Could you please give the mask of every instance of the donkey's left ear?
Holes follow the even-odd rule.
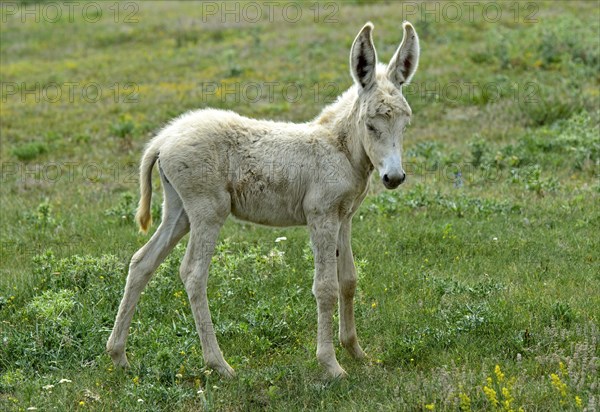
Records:
[[[388,78],[398,87],[409,82],[417,69],[420,51],[419,40],[416,32],[414,28],[408,21],[403,22],[403,39],[398,49],[390,61],[387,71]]]

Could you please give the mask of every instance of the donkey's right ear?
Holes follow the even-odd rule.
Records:
[[[376,76],[377,57],[372,38],[372,31],[374,27],[372,23],[368,22],[361,30],[354,41],[351,49],[350,58],[351,74],[357,84],[363,89],[368,90],[375,84]]]

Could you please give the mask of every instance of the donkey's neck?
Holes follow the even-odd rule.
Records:
[[[358,93],[357,86],[354,85],[340,96],[335,102],[325,107],[319,115],[315,118],[313,122],[329,129],[337,140],[336,144],[346,155],[357,173],[366,178],[370,176],[373,166],[365,151],[360,138],[361,129],[365,129],[360,120],[360,108],[358,104]]]

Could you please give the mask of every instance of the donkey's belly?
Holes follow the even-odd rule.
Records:
[[[290,156],[298,151],[283,150],[288,147],[280,142],[274,148],[267,145],[253,147],[245,153],[234,153],[230,156],[227,175],[228,179],[227,188],[231,197],[231,214],[240,219],[271,226],[287,226],[306,225],[306,219],[303,207],[304,196],[315,178],[309,173],[311,169],[306,161],[296,159]]]
[[[271,226],[291,226],[306,225],[306,220],[302,205],[302,199],[293,199],[293,196],[277,195],[266,189],[264,189],[258,193],[233,192],[231,197],[232,201],[231,206],[231,211],[234,216],[239,219],[259,224]]]

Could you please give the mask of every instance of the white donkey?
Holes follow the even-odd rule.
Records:
[[[271,226],[308,225],[314,254],[315,274],[312,290],[318,307],[317,359],[332,377],[347,375],[335,357],[332,326],[333,312],[339,298],[339,337],[341,344],[355,358],[366,357],[357,340],[353,305],[356,283],[356,275],[351,247],[351,220],[367,193],[371,174],[376,166],[386,189],[394,189],[406,179],[401,161],[403,133],[411,118],[411,110],[400,89],[416,72],[419,56],[419,41],[412,24],[403,22],[403,41],[388,65],[378,64],[372,37],[373,24],[367,23],[354,40],[350,55],[351,74],[356,83],[312,121],[300,124],[248,119],[229,111],[207,109],[186,113],[169,124],[149,144],[141,160],[140,174],[141,198],[136,218],[143,232],[151,225],[152,168],[157,161],[164,193],[162,222],[153,237],[132,257],[124,293],[107,349],[115,365],[128,366],[125,349],[129,327],[140,295],[155,270],[181,238],[190,231],[189,243],[180,268],[180,274],[190,301],[206,364],[224,376],[234,376],[234,371],[224,359],[214,332],[207,297],[207,282],[209,266],[220,229],[230,213],[240,219]]]

